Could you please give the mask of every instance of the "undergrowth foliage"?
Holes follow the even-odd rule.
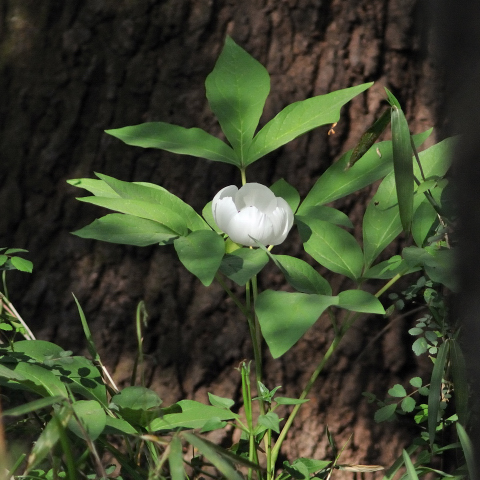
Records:
[[[130,386],[119,389],[102,363],[80,304],[76,300],[89,356],[80,356],[49,342],[36,339],[9,299],[5,273],[11,269],[31,271],[31,263],[17,255],[25,250],[1,248],[0,267],[3,271],[1,310],[0,382],[3,406],[0,457],[4,478],[51,479],[109,478],[154,479],[214,478],[282,480],[335,477],[339,470],[364,473],[384,470],[384,480],[399,476],[415,479],[429,472],[432,478],[465,478],[474,466],[468,433],[468,388],[456,321],[448,315],[447,297],[457,287],[452,272],[455,212],[450,201],[447,174],[455,138],[449,138],[419,153],[418,149],[432,131],[412,135],[398,100],[387,90],[388,109],[360,138],[358,145],[326,169],[303,200],[294,186],[281,179],[268,187],[247,181],[247,167],[293,139],[321,125],[334,125],[340,118],[341,107],[372,85],[364,84],[297,102],[286,107],[257,132],[258,124],[271,85],[267,70],[229,38],[205,84],[208,102],[225,135],[225,142],[201,129],[153,122],[106,131],[129,145],[158,149],[234,165],[240,170],[242,188],[227,186],[199,213],[163,187],[145,182],[125,182],[97,172],[96,177],[69,180],[70,184],[91,193],[78,200],[108,209],[112,212],[73,233],[83,238],[141,247],[173,245],[180,262],[207,287],[216,280],[223,287],[247,321],[253,344],[252,361],[242,361],[237,369],[242,385],[244,414],[240,415],[233,400],[209,393],[209,405],[186,398],[166,407],[157,393],[144,384],[142,343],[146,313],[143,302],[137,308],[138,355]],[[352,325],[362,315],[389,315],[414,303],[421,315],[410,332],[415,355],[428,355],[432,362],[431,378],[414,377],[404,385],[393,385],[383,399],[365,391],[365,401],[376,403],[375,421],[384,422],[403,414],[418,426],[418,437],[391,466],[342,463],[341,455],[348,444],[338,447],[328,428],[324,429],[334,455],[323,459],[300,458],[278,463],[281,447],[300,407],[307,401],[312,386]],[[335,336],[318,365],[312,365],[311,376],[298,399],[279,396],[279,387],[264,385],[261,346],[264,341],[274,359],[288,352],[323,313],[328,313]],[[363,248],[351,233],[354,226],[346,214],[329,204],[380,180],[380,184],[362,219]],[[337,292],[310,262],[282,254],[280,245],[292,227],[298,229],[303,247],[314,263],[353,281],[353,288]],[[270,261],[280,270],[294,291],[257,290],[257,276]],[[202,434],[230,426],[241,431],[239,442],[226,449],[207,440]],[[403,232],[411,241],[401,254],[379,262],[379,254]],[[403,293],[388,293],[400,278],[412,274],[411,284]],[[458,450],[458,463],[442,465],[441,458],[449,450]],[[238,297],[231,289],[232,283],[245,287],[245,298]],[[384,284],[374,295],[366,287],[373,280]],[[389,124],[393,141],[377,141]],[[280,418],[276,411],[279,406],[289,407],[288,417]],[[459,442],[443,444],[443,438],[457,437]]]

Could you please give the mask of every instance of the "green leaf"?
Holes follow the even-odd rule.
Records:
[[[150,423],[149,427],[152,431],[167,430],[171,430],[179,428],[187,428],[191,429],[202,428],[207,421],[217,417],[221,420],[231,420],[239,416],[226,409],[207,405],[191,400],[181,400],[176,404],[181,408],[182,412],[165,414],[162,418],[156,418]]]
[[[106,425],[103,433],[106,434],[120,435],[124,434],[137,435],[138,431],[131,425],[126,420],[109,416],[106,416]]]
[[[74,356],[63,359],[61,358],[55,359],[53,364],[55,373],[64,384],[68,385],[72,392],[77,393],[88,399],[97,401],[106,408],[108,406],[105,385],[98,369],[90,360],[82,356]]]
[[[476,464],[476,458],[478,458],[475,454],[473,445],[464,428],[461,424],[457,422],[456,427],[457,432],[464,454],[466,461],[470,479],[474,479],[478,478],[477,473],[478,475]]]
[[[235,165],[239,166],[239,162],[232,148],[216,137],[199,128],[186,128],[176,125],[160,122],[151,122],[137,125],[107,130],[104,132],[120,139],[126,144],[146,148],[156,148],[179,154],[183,154],[206,159]]]
[[[119,196],[111,187],[102,180],[86,178],[81,178],[79,179],[72,179],[67,181],[70,185],[87,190],[95,196],[104,197],[114,198],[118,198]]]
[[[379,423],[390,419],[394,416],[396,409],[396,404],[391,404],[383,407],[376,411],[374,417],[375,422]]]
[[[145,182],[126,182],[98,173],[95,174],[100,178],[119,194],[121,198],[144,201],[156,205],[160,205],[180,215],[183,221],[191,231],[200,230],[211,230],[203,219],[198,215],[192,207],[164,188],[158,185]]]
[[[180,260],[185,267],[192,273],[199,278],[203,285],[209,286],[213,280],[221,264],[225,251],[225,243],[221,236],[210,230],[199,230],[191,233],[185,237],[177,238],[174,242],[174,246]]]
[[[258,296],[255,307],[263,335],[273,357],[278,358],[290,349],[317,320],[327,307],[338,304],[338,297],[318,295],[310,295],[302,293],[293,293],[278,291],[266,290]]]
[[[296,211],[300,202],[300,196],[298,192],[295,188],[282,178],[270,186],[270,190],[274,193],[276,197],[280,197],[284,199],[288,203],[292,210],[292,213]]]
[[[223,233],[218,227],[214,219],[212,209],[212,200],[205,205],[205,206],[202,211],[202,215],[205,220],[212,229],[216,232],[220,234],[224,234]]]
[[[410,383],[413,387],[418,388],[422,387],[423,382],[421,378],[419,377],[412,377],[414,378],[410,379]]]
[[[121,415],[127,422],[144,426],[151,422],[159,413],[159,408],[162,402],[159,396],[153,390],[140,386],[131,386],[123,389],[117,394],[113,396],[111,402],[118,407]]]
[[[418,247],[423,247],[426,239],[430,236],[432,229],[438,218],[437,213],[430,203],[426,199],[420,203],[413,216],[412,223],[412,235]]]
[[[348,228],[354,228],[353,224],[347,215],[339,210],[331,207],[316,205],[317,206],[308,207],[302,210],[303,214],[298,218],[309,218],[321,220],[329,222],[336,225],[341,226]]]
[[[408,453],[404,450],[402,452],[409,480],[418,480],[418,475]]]
[[[391,113],[387,108],[383,113],[375,122],[375,123],[366,130],[362,136],[359,142],[352,152],[346,168],[349,169],[368,151],[384,131],[390,122]]]
[[[412,349],[417,356],[418,356],[426,352],[429,346],[425,338],[424,337],[420,337],[412,344]]]
[[[121,198],[93,197],[85,197],[77,198],[77,200],[87,203],[93,204],[102,207],[122,213],[154,221],[164,225],[178,235],[187,235],[187,228],[184,219],[176,212],[160,204],[155,204],[145,201]]]
[[[185,471],[183,465],[183,454],[181,441],[178,436],[174,436],[170,442],[170,452],[168,458],[169,464],[169,468],[172,480],[185,480]]]
[[[202,428],[201,427],[200,433],[205,433],[216,430],[221,429],[223,429],[227,424],[227,422],[223,421],[221,421],[217,416],[206,421]]]
[[[225,255],[222,260],[219,271],[239,285],[243,286],[255,275],[259,273],[268,262],[268,255],[261,249],[241,248]]]
[[[440,405],[440,397],[442,386],[443,375],[449,350],[449,342],[443,342],[439,348],[432,373],[428,398],[428,429],[430,444],[432,448],[434,443]]]
[[[296,405],[306,403],[311,400],[309,399],[299,399],[284,397],[275,397],[274,400],[278,405]]]
[[[332,291],[331,287],[327,280],[323,277],[310,265],[306,262],[300,259],[286,255],[275,255],[268,253],[275,263],[285,276],[288,283],[299,292],[310,294],[331,295]]]
[[[319,263],[332,271],[346,276],[354,280],[360,278],[363,267],[363,257],[361,248],[353,236],[341,228],[326,221],[297,216],[297,222],[300,234],[304,243],[304,249],[308,253]]]
[[[345,290],[347,291],[340,292],[338,296],[339,300],[338,307],[357,312],[380,314],[385,314],[385,310],[377,297],[368,292],[360,290]]]
[[[7,261],[10,258],[7,255],[3,254],[1,254],[0,257],[0,266],[4,265]]]
[[[452,339],[450,343],[452,381],[454,385],[454,392],[456,412],[458,416],[458,419],[461,424],[467,424],[468,416],[469,390],[465,359],[460,346],[457,340]]]
[[[21,416],[31,412],[52,406],[54,404],[63,402],[65,399],[65,397],[59,396],[53,396],[51,397],[41,398],[12,408],[4,411],[2,416]],[[2,375],[2,371],[0,371],[0,375]]]
[[[18,270],[23,272],[32,273],[33,269],[33,265],[31,261],[18,257],[14,256],[10,258],[11,264]]]
[[[227,36],[225,45],[217,61],[213,70],[208,76],[205,83],[207,99],[212,110],[218,119],[222,129],[237,155],[241,169],[250,163],[248,152],[252,140],[263,110],[264,105],[270,89],[270,78],[266,69],[256,60],[234,42],[231,38]]]
[[[321,125],[332,124],[339,120],[341,107],[353,98],[370,87],[373,83],[368,83],[314,97],[288,105],[261,129],[255,137],[248,153],[248,165],[270,152],[289,142],[295,138]]]
[[[55,413],[50,421],[49,421],[36,441],[28,458],[28,462],[26,470],[23,475],[25,475],[35,467],[51,453],[57,443],[71,416],[71,409],[67,407],[63,407]]]
[[[408,413],[413,411],[416,405],[416,401],[411,397],[405,397],[401,403],[401,408],[404,412]]]
[[[344,197],[373,183],[388,174],[392,169],[393,155],[391,141],[384,141],[376,144],[351,168],[345,171],[349,159],[352,151],[347,152],[336,162],[331,165],[319,178],[302,203],[299,208],[298,214],[303,215],[305,210],[316,205],[323,205]],[[431,133],[432,129],[421,134],[413,136],[416,146],[420,146]]]
[[[386,88],[385,89],[385,90],[387,94],[388,100],[390,104],[392,107],[395,106],[399,109],[401,109],[401,107],[398,101],[394,95]]]
[[[396,255],[385,261],[381,262],[370,268],[363,274],[363,278],[388,279],[392,278],[398,274],[403,275],[417,271],[421,269],[420,267],[409,267],[406,262],[402,259],[400,255]]]
[[[369,267],[386,246],[393,241],[398,234],[402,231],[402,227],[399,214],[394,175],[390,173],[382,182],[367,208],[364,216],[363,225],[364,254],[366,267]],[[448,169],[451,159],[451,151],[457,139],[446,139],[419,154],[424,172],[426,176],[443,176]],[[415,196],[414,211],[423,200],[424,196]],[[414,175],[419,176],[418,166],[414,165]]]
[[[160,223],[135,216],[124,214],[109,214],[72,233],[80,237],[114,243],[131,245],[140,247],[158,243],[164,244],[178,237],[178,234]]]
[[[184,432],[180,435],[199,451],[206,459],[210,461],[219,472],[223,474],[223,476],[229,480],[243,480],[243,478],[223,456],[218,453],[220,449],[219,447],[191,433]]]
[[[212,405],[213,406],[221,408],[229,409],[235,404],[234,400],[227,398],[220,397],[209,392],[208,393],[209,400]]]
[[[91,400],[81,400],[76,402],[72,405],[74,414],[70,419],[68,423],[69,429],[79,437],[79,438],[85,439],[84,430],[91,441],[95,441],[104,430],[106,423],[106,416],[105,412],[98,402]],[[83,428],[81,428],[78,422],[80,422]]]
[[[89,353],[93,360],[93,361],[97,362],[101,359],[99,355],[93,340],[89,326],[82,308],[76,296],[72,293],[78,310],[84,332],[85,337],[87,341],[87,348]]]
[[[276,432],[276,433],[280,433],[279,427],[279,423],[280,421],[278,415],[274,412],[271,411],[267,413],[268,414],[258,416],[258,424],[263,426],[270,430],[272,430]]]
[[[397,384],[388,390],[388,394],[391,396],[396,397],[403,397],[407,395],[405,388],[401,385],[399,384]]]
[[[393,162],[396,187],[400,217],[404,232],[410,232],[413,215],[413,205],[414,183],[412,148],[410,141],[410,134],[408,124],[402,110],[393,105],[391,113],[392,143],[393,149]]]

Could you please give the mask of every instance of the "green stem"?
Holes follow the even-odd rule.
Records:
[[[246,170],[245,168],[241,168],[241,176],[242,186],[246,184]]]
[[[299,399],[301,400],[305,399],[317,378],[323,369],[326,363],[334,352],[344,334],[345,333],[339,333],[341,334],[335,336],[335,337],[321,361],[311,376]],[[300,408],[301,404],[297,404],[292,411],[280,433],[280,434],[272,450],[271,457],[271,468],[268,473],[273,479],[275,465],[280,449],[288,431],[292,424],[297,413]]]

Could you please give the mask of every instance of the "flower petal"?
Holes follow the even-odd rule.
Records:
[[[241,187],[235,197],[235,203],[239,211],[246,207],[255,206],[259,211],[267,214],[273,212],[276,206],[276,198],[273,192],[266,186],[256,183],[248,183]]]
[[[231,240],[237,243],[248,246],[255,246],[256,244],[252,237],[264,245],[268,245],[273,238],[273,226],[271,220],[264,214],[255,207],[246,207],[234,217],[231,220],[225,232],[230,236]]]
[[[222,231],[226,233],[226,229],[232,217],[238,213],[237,207],[235,206],[234,199],[235,195],[238,191],[237,187],[233,185],[224,188],[217,193],[212,201],[212,214],[217,225]]]

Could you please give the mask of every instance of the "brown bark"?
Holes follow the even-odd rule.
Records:
[[[416,0],[266,0],[234,2],[222,0],[140,0],[134,1],[86,0],[4,0],[1,11],[0,140],[3,167],[0,183],[0,231],[5,245],[28,248],[35,267],[34,275],[11,274],[12,298],[39,338],[49,339],[78,352],[84,348],[80,323],[70,292],[74,292],[82,304],[104,358],[119,382],[129,378],[135,351],[134,316],[136,304],[144,298],[151,318],[145,342],[150,382],[167,403],[186,397],[206,400],[206,391],[239,399],[239,377],[233,367],[252,354],[246,324],[217,285],[205,288],[181,267],[172,248],[134,248],[83,240],[69,234],[100,215],[100,210],[74,200],[80,192],[66,184],[65,179],[92,176],[95,170],[123,180],[148,181],[161,184],[200,211],[222,186],[240,181],[232,167],[157,151],[132,148],[104,134],[102,130],[159,119],[187,127],[199,126],[214,134],[221,134],[205,100],[204,83],[228,34],[267,68],[273,81],[263,120],[269,119],[288,103],[368,81],[377,82],[368,92],[345,107],[334,136],[327,136],[327,127],[309,133],[253,165],[248,172],[249,178],[268,184],[282,177],[306,194],[317,178],[339,154],[351,147],[383,108],[384,86],[391,88],[405,107],[412,131],[421,132],[433,124],[439,95],[433,66],[421,50],[421,14]],[[393,320],[387,333],[370,346],[369,341],[388,321],[371,317],[357,323],[314,389],[311,402],[304,407],[283,453],[291,459],[299,455],[324,459],[326,452],[325,423],[341,443],[355,433],[342,461],[389,464],[412,435],[400,425],[375,425],[372,410],[360,394],[366,389],[384,395],[388,387],[425,370],[411,355],[407,319]],[[321,319],[290,353],[274,362],[266,351],[267,386],[283,385],[283,395],[296,396],[333,335],[326,320]],[[369,192],[340,205],[352,218],[360,214]],[[261,279],[261,287],[283,288],[283,278],[271,268]],[[294,233],[282,248],[283,253],[299,254],[298,239]]]

